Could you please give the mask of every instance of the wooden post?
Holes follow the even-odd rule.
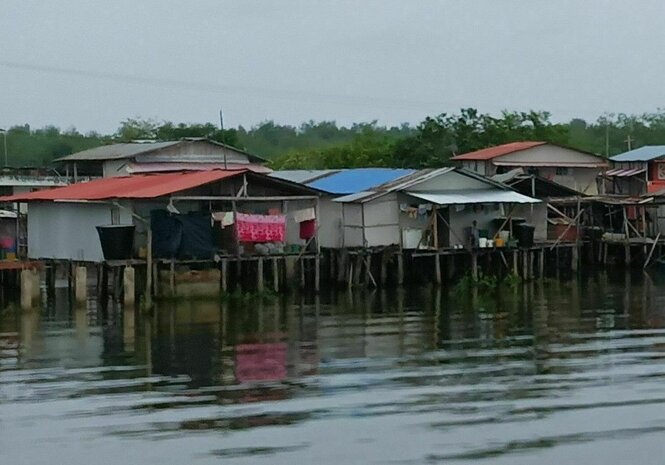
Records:
[[[222,272],[221,283],[222,290],[225,294],[228,290],[228,259],[222,259],[221,262],[221,274]]]
[[[146,288],[145,297],[144,301],[146,309],[151,309],[153,304],[152,298],[153,286],[153,268],[152,245],[152,231],[150,223],[147,223],[147,232],[146,255]]]
[[[522,258],[522,277],[525,281],[529,280],[528,259],[529,251],[527,250],[523,250],[525,251],[521,252]]]
[[[278,259],[273,257],[272,261],[272,265],[273,285],[273,289],[275,293],[279,292],[279,266]]]
[[[625,257],[625,263],[626,265],[630,265],[631,263],[631,251],[629,243],[627,243],[624,245]]]
[[[261,256],[257,260],[257,291],[259,292],[263,292],[264,290],[264,260]]]
[[[363,260],[365,264],[366,270],[365,269],[366,272],[364,278],[363,277],[365,286],[369,286],[369,285],[371,278],[371,269],[372,253],[370,252],[367,256],[366,260],[363,255]]]
[[[124,306],[133,306],[135,302],[135,269],[131,266],[127,266],[124,270],[123,278],[124,294]]]
[[[320,256],[317,252],[317,254],[315,258],[315,283],[314,288],[317,293],[320,291]]]
[[[355,270],[353,278],[353,282],[354,286],[358,286],[360,283],[360,277],[362,269],[363,262],[361,253],[360,252],[356,255],[355,262]]]
[[[169,282],[170,296],[173,297],[176,295],[175,269],[175,258],[172,258],[170,262],[169,271]]]
[[[301,258],[299,262],[300,274],[300,289],[304,289],[306,284],[305,271],[305,260]]]
[[[404,272],[403,253],[398,251],[397,256],[397,273],[398,271],[397,282],[398,286],[402,286],[404,281]]]
[[[20,294],[21,308],[24,310],[30,310],[33,306],[33,283],[34,275],[31,270],[27,269],[23,269],[20,273]]]
[[[77,266],[75,269],[75,300],[77,304],[85,304],[87,299],[87,270],[86,266]]]
[[[442,282],[441,272],[440,261],[440,256],[438,252],[437,250],[437,252],[434,256],[435,277],[436,282],[439,286]]]
[[[478,281],[478,267],[477,252],[473,251],[471,253],[471,259],[472,277],[474,281]]]
[[[535,256],[536,252],[532,250],[527,252],[529,256],[529,269],[528,267],[529,274],[529,278],[532,279],[535,277],[535,268],[534,264]]]
[[[539,277],[542,279],[544,276],[545,262],[545,248],[540,249],[539,258]]]
[[[577,245],[577,244],[572,248],[571,269],[573,272],[577,272],[579,268],[579,249]]]
[[[387,280],[387,255],[385,251],[384,250],[381,254],[380,271],[380,284],[382,288],[386,288],[385,287]]]
[[[519,252],[516,250],[515,249],[512,253],[513,263],[513,274],[517,275],[519,274],[518,257]]]

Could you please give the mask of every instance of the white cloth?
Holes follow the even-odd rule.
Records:
[[[296,223],[301,223],[305,221],[312,220],[316,218],[315,208],[311,207],[303,209],[292,212],[292,215]]]
[[[224,227],[234,224],[234,217],[233,212],[213,212],[212,217],[213,221],[221,222],[221,226]]]

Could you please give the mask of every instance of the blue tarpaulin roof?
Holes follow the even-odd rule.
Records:
[[[416,170],[404,169],[376,168],[359,168],[353,169],[343,170],[339,172],[308,183],[307,186],[333,194],[347,195],[370,189],[375,186],[398,179],[399,178],[413,173]]]
[[[658,158],[665,157],[665,145],[659,145],[657,146],[646,146],[616,155],[617,156],[610,157],[611,160],[617,162],[649,161]]]

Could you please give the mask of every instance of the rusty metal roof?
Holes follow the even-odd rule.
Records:
[[[547,142],[541,141],[523,141],[519,142],[513,142],[483,149],[451,157],[453,161],[462,160],[488,160],[516,152],[547,144]]]
[[[165,174],[139,175],[99,179],[87,182],[74,184],[64,187],[8,196],[0,197],[0,202],[62,201],[88,201],[118,199],[150,199],[160,197],[239,175],[248,171],[242,170],[229,171],[217,170],[205,171],[171,173]]]

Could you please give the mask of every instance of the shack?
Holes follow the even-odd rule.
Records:
[[[339,249],[345,247],[343,228],[343,204],[333,201],[337,198],[347,195],[358,193],[390,181],[394,181],[412,174],[415,170],[403,169],[377,168],[356,168],[354,169],[297,170],[274,171],[269,176],[301,184],[320,193],[319,205],[321,217],[325,220],[321,222],[319,236],[321,247],[328,249]]]
[[[259,172],[270,172],[263,165],[267,160],[232,146],[204,138],[184,138],[176,141],[138,141],[127,143],[116,143],[86,150],[56,159],[54,162],[67,177],[72,177],[76,183],[81,176],[102,177],[124,176],[132,174],[190,170],[208,170],[212,169],[239,170],[249,169]]]
[[[211,239],[216,227],[229,226],[236,220],[225,213],[274,215],[284,220],[284,231],[273,242],[302,245],[300,226],[293,214],[304,209],[315,209],[318,196],[315,190],[296,184],[248,171],[213,171],[139,175],[101,179],[60,188],[0,198],[3,202],[29,202],[31,207],[28,223],[28,258],[66,260],[85,262],[102,262],[104,258],[96,227],[108,225],[133,225],[136,229],[133,256],[145,256],[147,223],[157,224],[156,215],[203,217],[209,230],[203,234]],[[233,255],[239,252],[230,235],[221,236],[221,231],[215,231],[220,234],[214,246],[214,253]],[[308,221],[316,218],[316,210],[308,210]],[[239,249],[244,253],[252,253],[252,248]],[[156,233],[155,244],[160,244],[160,236]],[[206,258],[212,258],[212,253],[207,253]]]
[[[660,191],[665,189],[665,145],[645,146],[610,157],[613,167],[604,174],[609,184],[608,191],[616,194],[636,196]]]
[[[539,204],[522,204],[514,206],[514,217],[521,218],[535,226],[534,240],[538,242],[555,241],[578,241],[578,222],[572,219],[576,217],[578,205],[583,202],[586,206],[585,195],[575,190],[536,175],[526,173],[524,169],[520,168],[506,173],[493,176],[493,180],[503,183],[522,194],[541,200]],[[591,215],[591,209],[586,214]],[[589,221],[584,224],[593,223]]]
[[[460,249],[470,246],[470,227],[478,230],[478,238],[491,241],[503,228],[512,228],[513,206],[519,204],[538,204],[539,200],[520,194],[505,185],[464,169],[448,168],[421,170],[392,182],[382,184],[369,190],[337,198],[335,201],[343,206],[344,246],[365,248],[397,246],[401,249]]]
[[[597,194],[602,192],[604,186],[600,177],[607,168],[609,164],[606,159],[595,154],[541,141],[521,141],[509,143],[455,156],[451,160],[458,166],[486,176],[492,176],[510,171],[517,168],[524,168],[527,172],[544,178],[585,194]]]

